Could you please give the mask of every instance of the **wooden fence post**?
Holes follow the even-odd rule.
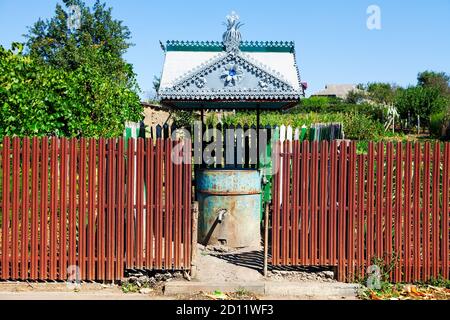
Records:
[[[268,269],[268,256],[269,238],[268,240],[269,232],[268,233],[269,225],[269,220],[268,222],[269,216],[269,203],[266,203],[265,206],[264,225],[264,256],[263,269],[263,273],[264,277],[267,277]]]
[[[199,209],[197,200],[193,202],[192,211],[192,226],[191,230],[192,234],[191,241],[191,269],[190,274],[192,278],[195,278],[197,273],[197,250],[198,252],[197,244],[198,234],[197,236],[198,217]]]

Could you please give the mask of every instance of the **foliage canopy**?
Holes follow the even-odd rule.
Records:
[[[54,135],[61,136],[112,137],[121,135],[126,121],[139,121],[142,117],[142,108],[138,94],[139,90],[132,66],[125,61],[122,56],[130,46],[130,30],[119,21],[113,19],[109,8],[97,0],[91,9],[80,0],[62,0],[66,6],[75,5],[79,6],[81,15],[79,29],[68,30],[67,23],[68,14],[61,5],[56,4],[55,15],[47,21],[38,20],[28,31],[25,54],[21,45],[15,43],[10,51],[0,46],[0,135]]]

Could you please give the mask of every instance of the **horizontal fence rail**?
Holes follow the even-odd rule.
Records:
[[[78,278],[84,280],[115,280],[124,278],[124,269],[189,269],[191,244],[191,165],[187,163],[176,164],[171,159],[171,150],[181,142],[168,139],[103,139],[29,138],[5,137],[0,149],[0,280],[63,280]],[[186,147],[190,155],[191,145],[187,142]]]
[[[368,155],[356,154],[356,142],[312,142],[286,141],[276,145],[274,149],[279,155],[279,169],[275,174],[272,189],[272,203],[273,207],[271,241],[272,265],[312,265],[337,266],[339,281],[353,281],[367,276],[367,268],[372,265],[382,266],[393,282],[425,281],[442,277],[449,279],[449,226],[450,204],[449,186],[450,182],[450,143],[441,144],[419,143],[369,143]]]

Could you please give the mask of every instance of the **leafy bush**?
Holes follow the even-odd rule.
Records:
[[[290,125],[294,127],[300,127],[304,125],[309,126],[314,123],[337,122],[343,122],[343,114],[339,113],[316,113],[312,112],[306,113],[285,113],[274,111],[266,111],[261,113],[260,122],[262,126]],[[256,116],[255,112],[242,112],[236,112],[236,115],[228,115],[223,118],[223,122],[228,125],[242,125],[246,124],[251,125],[256,125]]]
[[[450,139],[450,107],[447,112],[442,112],[431,115],[430,120],[429,130],[431,135],[437,138],[448,140]]]
[[[441,112],[444,109],[448,102],[447,98],[441,95],[438,89],[431,87],[424,87],[418,86],[414,87],[410,87],[406,89],[400,89],[396,97],[395,104],[401,119],[406,119],[409,115],[415,119],[419,116],[423,124],[425,125],[429,124],[430,116],[432,114]]]
[[[380,122],[376,122],[368,116],[363,113],[347,113],[343,119],[343,123],[345,135],[346,139],[359,140],[378,140],[380,136],[382,136],[384,132],[383,126]]]
[[[187,128],[191,126],[198,117],[194,112],[188,111],[175,110],[172,114],[173,122],[178,128]]]

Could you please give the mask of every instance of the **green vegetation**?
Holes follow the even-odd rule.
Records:
[[[261,125],[290,125],[294,127],[309,126],[314,123],[339,122],[343,124],[346,138],[359,141],[359,148],[363,149],[367,141],[400,140],[408,139],[404,132],[415,132],[418,122],[422,129],[427,127],[433,138],[450,139],[450,95],[449,76],[444,73],[426,71],[418,74],[418,85],[405,88],[386,83],[369,83],[365,85],[358,85],[357,90],[351,91],[346,100],[324,97],[313,97],[302,99],[296,107],[286,112],[261,112]],[[256,124],[256,117],[254,112],[239,112],[224,118],[223,122],[229,125],[248,124],[252,125]],[[399,115],[395,117],[395,130],[386,125],[386,121],[392,116],[390,112],[393,107]],[[216,123],[216,119],[207,119],[211,123]]]
[[[137,93],[139,89],[131,66],[123,60],[122,55],[131,44],[126,41],[131,37],[128,30],[120,21],[112,20],[111,9],[97,1],[92,8],[86,7],[82,1],[63,0],[65,5],[79,5],[81,9],[81,25],[74,31],[67,30],[67,14],[58,3],[54,17],[46,21],[39,20],[29,31],[26,47],[21,44],[14,43],[10,51],[0,46],[0,136],[8,135],[13,136],[40,135],[102,137],[121,136],[125,121],[139,121],[142,117],[142,107]]]
[[[446,300],[450,299],[450,280],[446,279],[441,276],[433,278],[426,282],[416,282],[412,284],[400,283],[390,283],[390,274],[394,271],[398,261],[398,256],[394,253],[390,260],[391,262],[387,264],[383,258],[376,258],[372,259],[372,265],[377,266],[377,270],[379,271],[379,281],[376,286],[372,288],[366,287],[369,277],[378,276],[375,274],[367,275],[359,281],[363,287],[358,294],[360,298],[368,300],[418,300],[439,299]]]

